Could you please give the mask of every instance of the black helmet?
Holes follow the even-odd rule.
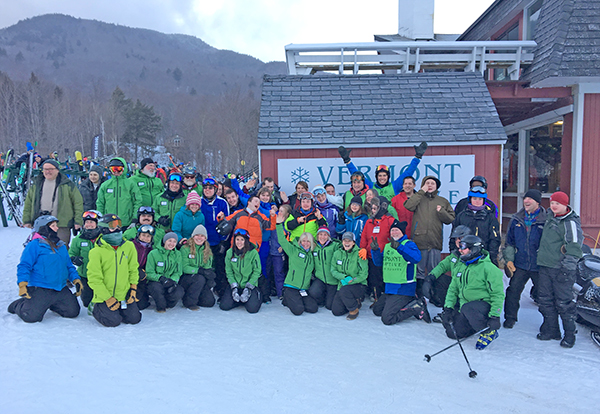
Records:
[[[470,250],[469,253],[460,256],[462,261],[466,262],[481,255],[481,253],[483,246],[482,240],[478,237],[473,235],[468,235],[462,238],[460,243],[461,249],[467,248]]]
[[[155,214],[155,210],[152,207],[148,206],[143,206],[138,209],[137,213],[138,221],[142,214],[149,214],[153,216],[154,218]]]
[[[117,231],[121,229],[121,224],[122,224],[121,220],[118,215],[112,214],[106,214],[100,220],[98,224],[102,229],[102,234],[107,234],[111,232],[111,229],[117,229]]]
[[[472,234],[471,230],[468,226],[464,225],[460,225],[453,229],[450,237],[453,238],[458,238],[462,240],[465,236],[470,235]]]
[[[488,186],[486,178],[482,176],[478,175],[476,176],[475,176],[470,180],[469,185],[471,187],[473,187],[473,183],[474,181],[478,181],[482,183],[482,185],[486,190]]]
[[[114,158],[110,160],[109,167],[116,166],[125,167],[125,166],[122,161],[117,158]]]
[[[226,220],[222,220],[216,227],[216,230],[218,234],[222,236],[226,236],[230,234],[233,229],[232,225]]]

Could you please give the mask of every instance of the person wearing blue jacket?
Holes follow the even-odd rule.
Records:
[[[34,223],[32,240],[26,246],[22,254],[20,262],[17,267],[17,281],[21,298],[11,303],[8,308],[9,313],[16,314],[24,321],[29,323],[41,322],[47,310],[51,310],[63,317],[74,318],[79,315],[80,307],[76,297],[82,293],[83,286],[76,268],[71,262],[66,245],[58,236],[58,219],[50,215],[45,215],[37,218]],[[71,281],[77,287],[77,291],[74,295],[67,286],[67,281]]]
[[[188,239],[198,225],[204,225],[205,219],[201,209],[202,198],[193,190],[188,193],[185,206],[180,209],[174,216],[172,227],[172,231],[176,233],[179,239],[179,241]]]
[[[532,294],[533,298],[537,301],[537,287],[539,275],[539,268],[537,264],[537,254],[547,214],[545,209],[540,206],[542,195],[539,190],[531,189],[525,193],[523,201],[523,208],[512,216],[506,238],[503,254],[506,264],[505,268],[510,279],[509,286],[506,291],[504,310],[505,320],[503,326],[509,329],[513,327],[517,321],[517,316],[520,305],[519,301],[527,281],[531,278],[533,283]]]
[[[395,220],[390,229],[389,243],[386,244],[382,252],[379,248],[377,237],[373,235],[371,250],[373,260],[376,266],[383,267],[383,280],[385,284],[385,293],[373,304],[373,312],[376,316],[380,316],[382,321],[386,325],[391,325],[402,321],[412,316],[430,323],[431,321],[424,298],[416,298],[416,274],[417,264],[421,259],[421,253],[416,244],[407,238],[405,234],[408,222]]]
[[[359,196],[354,196],[345,212],[338,214],[338,221],[336,226],[337,234],[341,235],[346,232],[352,232],[355,236],[355,240],[361,240],[362,232],[365,224],[368,219],[368,216],[363,207],[363,199]]]

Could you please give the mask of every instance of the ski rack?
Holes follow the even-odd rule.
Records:
[[[20,228],[23,224],[23,219],[22,212],[15,204],[10,194],[2,181],[0,179],[0,191],[1,189],[0,198],[0,202],[4,203],[2,202],[5,198],[9,209],[9,214],[8,218],[11,219],[11,217]]]

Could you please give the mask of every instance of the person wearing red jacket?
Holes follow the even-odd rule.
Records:
[[[373,243],[375,238],[381,252],[388,242],[391,227],[394,222],[395,218],[388,214],[388,210],[389,200],[383,196],[375,197],[371,201],[371,216],[366,222],[361,236],[359,256],[362,259],[368,259],[369,272],[367,282],[368,291],[372,297],[373,301],[377,301],[378,297],[383,293],[385,286],[383,280],[382,267],[376,266],[372,259],[371,248],[371,243]]]
[[[394,196],[391,201],[392,207],[396,210],[399,222],[405,221],[409,224],[406,229],[406,237],[411,238],[412,221],[414,213],[410,211],[404,207],[404,202],[413,195],[415,194],[414,188],[416,187],[416,182],[413,176],[409,176],[404,178],[403,183],[403,191]]]

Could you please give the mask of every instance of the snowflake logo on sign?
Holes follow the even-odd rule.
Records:
[[[309,170],[306,170],[301,167],[296,168],[298,169],[292,170],[291,175],[291,181],[295,184],[296,184],[300,181],[304,181],[308,183],[310,181],[309,174]]]

